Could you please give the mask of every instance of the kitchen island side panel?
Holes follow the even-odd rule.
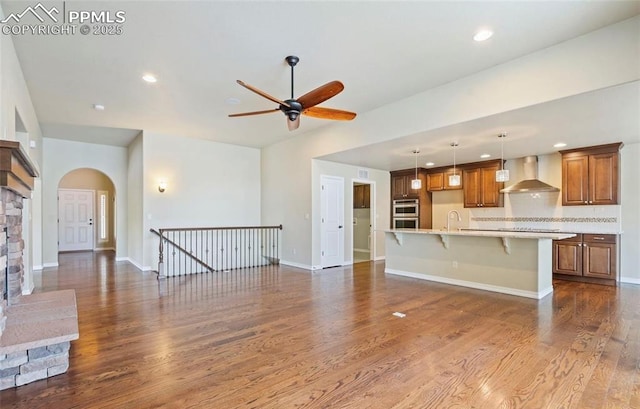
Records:
[[[399,241],[393,233],[386,233],[386,246],[387,251],[385,272],[393,274],[406,275],[419,278],[533,298],[541,298],[552,291],[551,254],[551,239],[541,239],[508,238],[507,247],[501,237],[442,236],[435,234],[402,234]]]

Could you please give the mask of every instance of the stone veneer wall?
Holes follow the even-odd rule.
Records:
[[[69,365],[69,357],[70,341],[65,342],[4,355],[0,355],[0,390],[21,386],[34,381],[65,373],[68,369]]]
[[[22,283],[24,274],[22,253],[23,255],[24,242],[22,238],[22,211],[23,205],[21,196],[8,189],[0,189],[0,291],[4,291],[5,281],[5,268],[8,268],[8,300],[0,300],[0,338],[5,328],[6,320],[6,309],[8,304],[11,304],[11,300],[17,299],[22,293]],[[6,236],[2,232],[6,227]]]
[[[8,304],[22,295],[22,287],[24,274],[23,259],[23,254],[24,242],[22,238],[22,219],[23,197],[7,189],[2,189],[1,198],[4,207],[5,225],[7,229],[7,249],[8,277]]]

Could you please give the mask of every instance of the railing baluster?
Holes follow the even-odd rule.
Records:
[[[273,264],[279,264],[280,256],[280,226],[222,227],[204,228],[167,228],[151,231],[159,236],[158,251],[158,277],[177,276],[216,271],[228,271],[236,269],[251,268]],[[207,283],[209,278],[198,281],[189,281],[194,285]]]

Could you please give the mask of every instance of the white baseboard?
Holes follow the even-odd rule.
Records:
[[[620,277],[620,282],[624,283],[633,284],[639,284],[640,286],[640,278],[630,277],[626,277],[622,276],[624,277]]]
[[[126,261],[132,264],[133,265],[138,269],[144,272],[147,271],[151,271],[153,267],[148,266],[144,266],[140,264],[132,259],[128,257],[125,257],[121,258],[116,258],[116,261]]]
[[[416,273],[399,270],[389,269],[385,268],[385,273],[403,276],[437,282],[447,284],[465,287],[494,292],[536,299],[541,299],[553,292],[553,286],[538,292],[522,290],[487,284],[466,281],[425,274]]]
[[[374,261],[382,261],[386,259],[386,257],[384,256],[379,256],[375,258]]]
[[[43,267],[42,265],[36,265],[34,266],[33,267],[33,271],[40,271],[44,268]]]
[[[115,251],[115,248],[111,247],[106,247],[108,248],[96,248],[95,247],[94,252],[103,251]]]
[[[353,251],[356,252],[371,252],[369,251],[371,250],[367,249],[354,248]]]
[[[58,262],[53,262],[49,263],[43,263],[43,268],[57,267],[59,266]]]
[[[35,288],[35,284],[32,282],[31,281],[29,288],[23,288],[22,291],[22,295],[31,295]]]
[[[303,269],[308,270],[314,270],[314,268],[312,266],[294,262],[283,260],[281,258],[280,263],[280,264],[289,266]]]

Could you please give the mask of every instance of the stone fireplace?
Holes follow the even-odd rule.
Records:
[[[69,367],[70,342],[79,338],[75,290],[52,291],[26,295],[31,289],[25,287],[25,272],[23,254],[25,245],[23,237],[23,215],[23,199],[31,197],[37,170],[18,142],[0,140],[0,289],[2,296],[0,303],[0,390],[17,387],[66,372]]]
[[[24,281],[24,272],[23,253],[24,243],[22,235],[22,220],[23,198],[29,198],[34,185],[34,179],[38,174],[35,167],[18,142],[12,141],[0,140],[0,290],[2,294],[2,300],[0,300],[0,338],[5,328],[7,306],[17,301],[21,295]]]

